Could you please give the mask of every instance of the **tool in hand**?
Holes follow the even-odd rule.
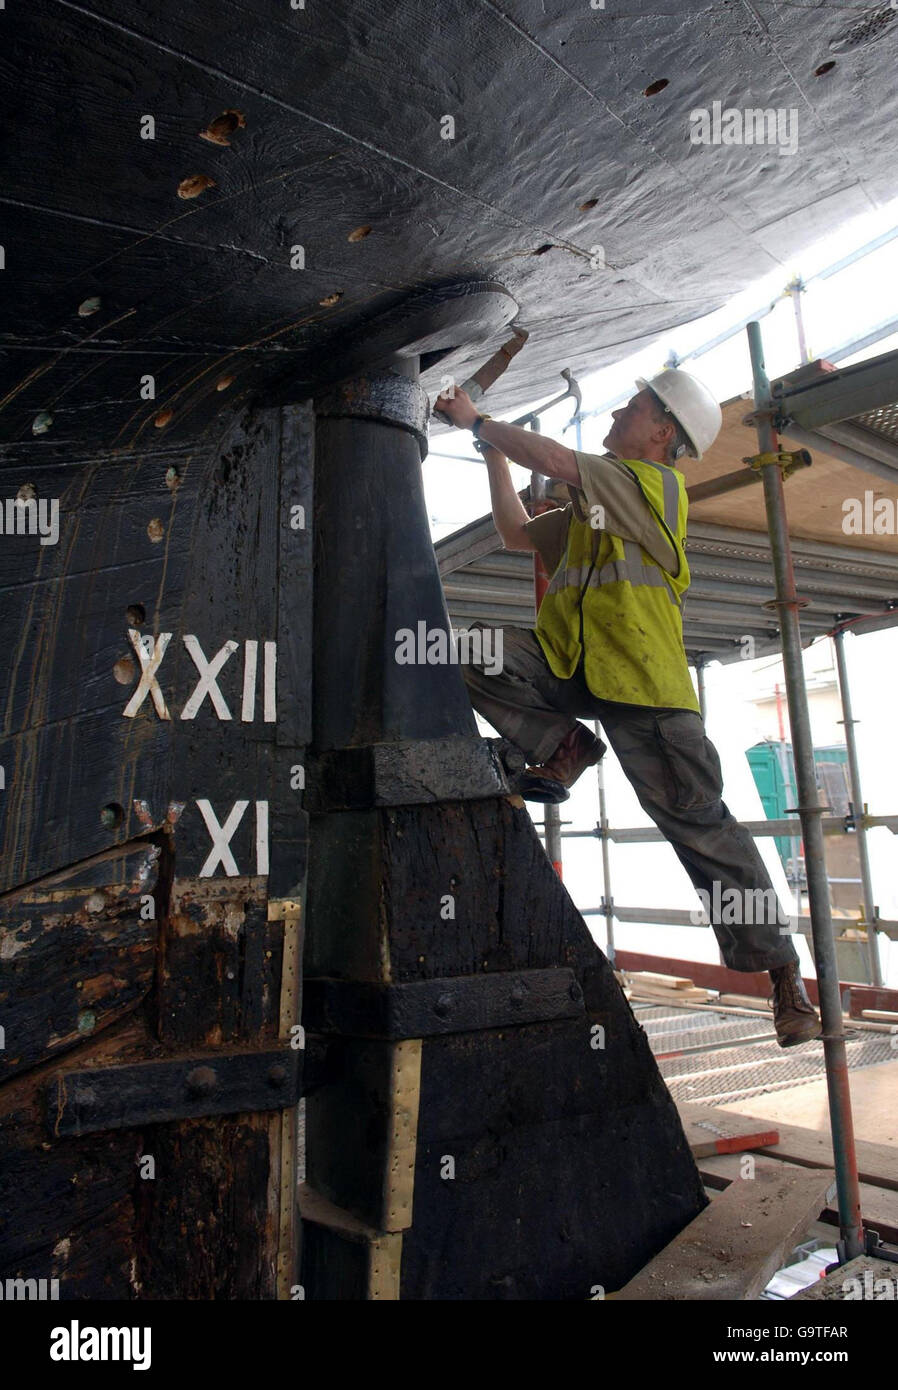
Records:
[[[527,341],[529,335],[526,330],[517,330],[514,337],[501,347],[468,379],[461,384],[459,389],[465,391],[473,402],[480,400],[486,391],[502,374]],[[433,413],[442,419],[448,419],[437,408]]]

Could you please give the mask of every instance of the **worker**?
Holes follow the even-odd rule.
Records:
[[[723,422],[718,402],[701,382],[681,369],[668,369],[648,381],[641,380],[626,406],[614,412],[604,457],[573,450],[545,436],[482,415],[459,387],[439,397],[437,407],[456,427],[471,429],[488,468],[494,522],[507,550],[538,552],[552,578],[539,610],[535,630],[504,629],[502,672],[487,673],[481,660],[462,666],[473,707],[530,760],[522,788],[527,799],[561,801],[579,776],[602,757],[606,747],[578,718],[598,720],[643,807],[674,848],[704,903],[716,904],[710,918],[726,965],[735,971],[771,973],[775,1030],[781,1047],[800,1044],[821,1036],[820,1022],[805,990],[788,924],[754,841],[723,804],[719,754],[706,736],[682,641],[682,605],[690,581],[685,546],[687,505],[684,476],[675,465],[686,454],[698,459],[713,443]],[[514,487],[507,460],[567,484],[571,503],[530,519]],[[747,905],[743,913],[720,909],[737,901]],[[759,901],[776,907],[760,914],[751,909]]]

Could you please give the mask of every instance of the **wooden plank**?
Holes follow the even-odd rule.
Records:
[[[57,1066],[52,1060],[10,1079],[0,1090],[0,1277],[59,1278],[61,1299],[132,1299],[135,1295],[134,1243],[135,1207],[153,1181],[140,1181],[140,1162],[144,1155],[155,1156],[154,1132],[123,1131],[48,1142],[43,1123],[42,1090]],[[93,1040],[86,1040],[76,1057],[97,1065],[136,1060],[146,1055],[148,1040],[144,1019],[134,1013]],[[158,1177],[166,1186],[178,1187],[183,1175],[179,1167],[162,1168],[157,1163]]]
[[[898,1242],[898,1195],[886,1189],[863,1183],[860,1187],[861,1208],[864,1225],[879,1234],[883,1241]],[[740,1165],[745,1159],[737,1153],[726,1153],[714,1156],[700,1157],[699,1171],[706,1188],[722,1190],[740,1176]],[[833,1197],[821,1212],[820,1220],[835,1227],[839,1225],[837,1197]],[[752,1154],[752,1160],[756,1170],[783,1162],[763,1154]]]
[[[898,1106],[894,1103],[898,1090],[898,1056],[892,1061],[883,1061],[870,1066],[852,1069],[849,1074],[854,1131],[857,1138],[868,1142],[891,1146],[893,1150],[893,1167],[898,1167]],[[774,1125],[780,1122],[802,1128],[828,1130],[830,1124],[827,1086],[825,1076],[821,1074],[799,1085],[780,1091],[731,1102],[731,1108]]]
[[[752,1007],[764,1007],[771,992],[770,978],[767,972],[748,973],[731,970],[719,964],[691,961],[631,951],[616,951],[616,967],[625,972],[658,970],[677,975],[689,975],[695,985],[719,991],[723,1002],[750,1001]],[[869,1007],[898,1007],[898,990],[875,990],[871,988],[866,992],[879,998],[865,997],[863,1005],[852,1004],[852,1008]],[[803,977],[805,986],[812,1003],[819,1005],[816,979]],[[851,991],[853,996],[860,987],[849,982],[840,981],[840,994],[844,997],[847,991]]]
[[[676,976],[688,976],[695,986],[722,991],[737,992],[764,1000],[770,993],[770,978],[766,972],[749,973],[733,971],[719,964],[687,961],[679,958],[670,958],[633,951],[616,951],[616,966],[624,972],[649,971],[664,972]]]
[[[777,1126],[780,1136],[780,1144],[766,1148],[763,1152],[802,1166],[814,1168],[830,1168],[833,1163],[831,1136],[828,1130],[805,1129],[778,1121]],[[857,1140],[856,1147],[860,1179],[875,1186],[898,1190],[898,1149],[890,1145]],[[710,1119],[719,1124],[723,1115],[736,1122],[751,1126],[758,1117],[728,1109],[712,1109],[684,1101],[677,1106],[682,1120]]]
[[[700,988],[671,990],[662,989],[630,982],[628,986],[629,992],[634,999],[649,1000],[653,1002],[678,1004],[687,1003],[707,1003],[712,998],[708,991]]]
[[[768,1013],[772,1013],[772,1007],[766,1000],[753,996],[728,993],[719,994],[718,1001],[720,1005],[732,1008],[741,1008]]]
[[[751,1180],[736,1181],[612,1298],[623,1301],[748,1300],[756,1298],[817,1216],[835,1183],[832,1170],[812,1171],[782,1166],[756,1174]]]
[[[667,990],[689,990],[694,988],[694,983],[691,978],[682,976],[674,976],[643,971],[638,972],[629,972],[627,976],[631,984],[659,988]]]
[[[866,1010],[885,1010],[891,1012],[898,1010],[898,989],[891,989],[880,987],[855,985],[850,987],[849,1002],[849,1013],[851,1017],[863,1017]]]
[[[756,1121],[745,1124],[734,1122],[727,1116],[714,1120],[709,1117],[697,1120],[683,1120],[685,1133],[693,1154],[697,1158],[713,1155],[733,1154],[778,1143],[779,1135],[775,1128],[761,1125]]]
[[[6,898],[0,905],[0,953],[4,959],[0,980],[0,1017],[4,1031],[0,1060],[0,1078],[4,1078],[95,1037],[139,1004],[152,987],[155,966],[157,865],[160,849],[147,841],[115,848],[116,859],[94,864],[88,877],[94,881],[75,885],[80,873],[76,865],[53,886],[41,885]]]
[[[898,1264],[862,1254],[795,1295],[788,1301],[895,1301],[898,1297]]]

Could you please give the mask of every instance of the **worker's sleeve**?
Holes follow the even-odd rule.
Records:
[[[593,515],[591,508],[598,506],[604,510],[594,514],[602,518],[601,528],[626,540],[636,541],[663,569],[675,577],[680,569],[679,556],[631,472],[615,459],[574,451],[581,480],[581,504],[587,520]]]
[[[526,523],[525,528],[539,555],[548,574],[552,575],[560,562],[565,552],[571,511],[571,507],[567,506],[542,513]]]

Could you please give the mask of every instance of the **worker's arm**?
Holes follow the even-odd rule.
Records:
[[[480,437],[483,442],[491,444],[504,455],[529,470],[579,486],[580,479],[574,452],[553,440],[520,427],[489,419],[481,428]],[[452,397],[440,396],[434,406],[458,428],[471,428],[480,413],[466,392],[456,387]]]
[[[498,533],[506,549],[520,551],[535,549],[533,539],[527,535],[526,526],[530,519],[515,489],[506,458],[497,448],[489,447],[484,450],[483,456],[487,467],[493,519]]]

